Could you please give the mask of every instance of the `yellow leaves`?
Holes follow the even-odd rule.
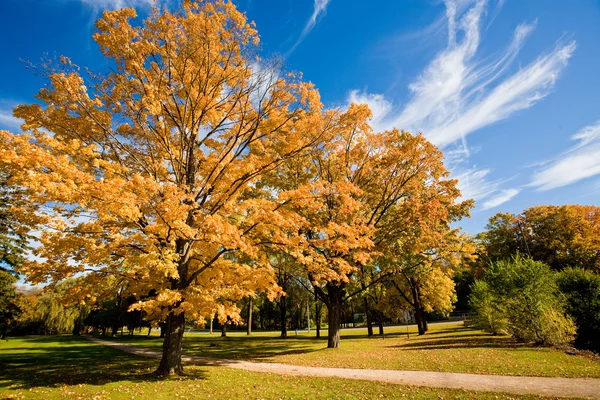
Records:
[[[85,75],[65,57],[57,70],[49,70],[50,85],[37,96],[42,104],[18,106],[14,114],[25,120],[23,136],[0,131],[0,162],[32,205],[43,207],[43,214],[22,209],[20,213],[34,225],[44,220],[47,230],[40,239],[41,247],[35,252],[43,259],[23,267],[33,282],[58,281],[86,270],[86,279],[102,276],[119,277],[122,290],[142,300],[133,307],[146,311],[151,318],[163,318],[170,309],[200,320],[216,313],[219,318],[239,319],[235,301],[263,290],[271,299],[279,295],[269,254],[274,251],[290,255],[317,282],[349,282],[359,267],[382,268],[381,255],[406,250],[417,253],[445,241],[444,226],[469,210],[454,204],[458,194],[441,163],[441,153],[422,137],[395,130],[375,135],[368,122],[371,114],[366,106],[352,105],[346,112],[323,110],[318,91],[298,74],[283,75],[276,67],[247,56],[258,42],[258,33],[231,1],[188,2],[176,13],[156,8],[142,24],[130,21],[137,16],[132,8],[106,12],[96,24],[98,31],[94,36],[106,57],[116,63],[116,70],[103,78]]]
[[[431,312],[434,310],[444,314],[449,313],[453,309],[453,304],[456,300],[455,284],[451,278],[438,268],[436,268],[420,278],[421,285],[420,288],[424,308],[426,312]]]

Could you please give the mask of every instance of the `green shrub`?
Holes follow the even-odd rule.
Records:
[[[561,291],[566,297],[566,310],[575,320],[577,327],[577,332],[575,340],[575,345],[579,348],[588,349],[600,353],[600,275],[580,268],[572,268],[564,270],[559,276],[558,284]]]
[[[519,340],[552,345],[561,345],[572,341],[575,333],[575,326],[570,317],[564,314],[564,298],[559,291],[556,281],[556,274],[547,265],[517,255],[512,260],[500,261],[491,265],[484,275],[482,280],[477,282],[472,286],[471,305],[477,314],[476,319],[482,328],[493,333],[498,333],[504,330]]]
[[[472,321],[474,326],[480,329],[496,334],[506,334],[506,329],[508,324],[505,307],[498,300],[485,281],[477,280],[471,286],[471,294],[469,298],[469,305],[473,313]]]

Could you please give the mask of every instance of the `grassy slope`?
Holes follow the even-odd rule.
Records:
[[[588,377],[600,378],[600,363],[584,357],[568,355],[554,348],[528,346],[505,336],[492,336],[484,332],[466,328],[460,325],[432,324],[430,333],[418,338],[413,329],[409,340],[406,335],[406,328],[400,327],[387,329],[386,339],[365,337],[366,330],[344,330],[340,349],[326,349],[326,337],[319,340],[305,333],[295,337],[293,330],[289,339],[279,339],[275,333],[257,333],[249,337],[242,333],[229,333],[227,338],[222,338],[217,334],[190,334],[185,337],[184,350],[185,354],[224,358],[260,360],[300,365],[351,368],[419,370],[533,376]],[[160,349],[162,341],[157,337],[133,336],[117,336],[114,340]]]
[[[422,399],[435,398],[478,399],[537,399],[537,396],[520,396],[438,389],[420,388],[360,381],[324,378],[290,377],[242,371],[226,368],[191,366],[186,368],[187,377],[162,380],[153,377],[148,373],[156,367],[157,361],[134,357],[114,349],[94,344],[84,339],[67,336],[46,336],[15,339],[0,343],[0,398],[50,399],[123,399],[140,398],[163,399],[185,398],[260,399],[322,399],[407,398]]]

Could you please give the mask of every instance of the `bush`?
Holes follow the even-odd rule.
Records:
[[[591,350],[600,353],[600,275],[580,268],[572,268],[564,270],[559,276],[558,284],[561,291],[566,297],[566,310],[575,320],[577,327],[575,342],[576,347]]]
[[[495,262],[485,273],[483,279],[472,286],[472,294],[469,302],[477,314],[475,319],[481,328],[493,333],[498,333],[504,330],[516,338],[523,341],[532,341],[539,344],[560,345],[571,342],[575,332],[575,326],[571,318],[564,314],[564,298],[559,291],[556,281],[556,274],[547,265],[517,255],[512,260]]]
[[[508,323],[506,316],[506,311],[503,305],[490,289],[489,285],[485,281],[477,280],[471,286],[471,294],[469,297],[469,305],[474,314],[472,319],[474,327],[496,334],[507,334],[506,330]]]

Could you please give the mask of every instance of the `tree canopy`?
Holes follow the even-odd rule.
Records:
[[[519,252],[536,260],[547,264],[557,271],[570,267],[580,267],[591,270],[600,271],[600,207],[580,205],[565,205],[559,206],[549,205],[531,207],[516,216],[510,213],[499,213],[492,217],[486,227],[486,231],[480,236],[484,249],[482,261],[486,262],[507,259]]]
[[[64,56],[38,67],[50,83],[37,94],[38,103],[18,106],[13,115],[24,120],[22,135],[0,131],[0,165],[12,187],[19,188],[15,210],[28,228],[42,228],[34,256],[18,268],[30,282],[57,285],[76,276],[78,285],[63,285],[65,298],[92,303],[105,301],[107,288],[118,288],[125,297],[138,299],[129,309],[142,311],[146,318],[167,322],[162,358],[157,374],[182,374],[181,347],[186,317],[200,322],[216,315],[222,323],[239,319],[238,301],[263,290],[271,299],[281,294],[272,262],[277,251],[291,258],[329,310],[330,347],[339,346],[340,303],[389,274],[380,249],[398,248],[431,262],[445,251],[446,238],[453,234],[449,224],[467,214],[473,202],[460,200],[460,193],[443,164],[441,151],[423,137],[398,130],[374,133],[369,123],[371,114],[366,106],[352,105],[346,110],[325,110],[313,85],[256,56],[259,37],[254,27],[231,2],[186,0],[176,12],[157,8],[143,21],[137,21],[134,9],[107,10],[97,22],[94,37],[111,68],[106,74],[82,69]],[[357,291],[349,290],[361,270],[368,270],[372,280]],[[427,298],[437,302],[430,287]]]

